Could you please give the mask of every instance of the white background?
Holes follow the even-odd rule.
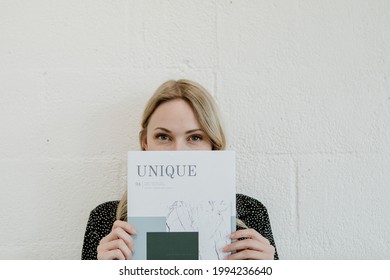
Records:
[[[139,149],[137,140],[141,113],[147,100],[158,86],[168,79],[188,78],[200,82],[214,95],[221,109],[229,136],[229,148],[237,152],[237,183],[239,191],[262,201],[268,208],[279,254],[282,259],[390,259],[390,2],[386,0],[354,0],[320,1],[274,0],[132,1],[118,0],[64,1],[0,0],[0,259],[79,259],[85,228],[90,210],[106,200],[119,199],[126,187],[126,169],[127,151]]]

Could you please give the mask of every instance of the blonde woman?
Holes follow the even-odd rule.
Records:
[[[170,80],[161,85],[147,103],[142,120],[142,126],[139,136],[141,150],[224,150],[226,145],[225,137],[215,102],[209,93],[200,85],[192,81],[186,80],[174,81]],[[125,193],[120,201],[112,201],[101,204],[91,212],[86,230],[82,252],[82,259],[132,259],[132,255],[135,250],[132,235],[136,234],[136,230],[127,221],[127,194]],[[237,231],[231,235],[231,239],[239,240],[228,245],[224,248],[224,252],[231,252],[227,259],[278,259],[267,210],[260,201],[238,193],[236,197],[237,209]]]

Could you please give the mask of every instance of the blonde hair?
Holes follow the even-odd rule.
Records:
[[[195,82],[188,80],[181,79],[176,81],[170,80],[164,83],[160,86],[149,100],[146,106],[142,117],[141,126],[141,130],[139,133],[139,140],[142,151],[144,150],[143,143],[145,139],[149,122],[151,117],[157,108],[162,104],[174,100],[179,99],[183,100],[189,104],[193,110],[202,129],[206,134],[210,140],[213,150],[224,150],[226,147],[226,139],[220,119],[218,110],[214,100],[210,94],[202,86]],[[122,197],[117,208],[116,217],[119,220],[127,221],[127,190]]]

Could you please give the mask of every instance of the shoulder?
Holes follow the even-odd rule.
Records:
[[[101,204],[94,208],[91,212],[91,214],[106,214],[106,215],[110,213],[115,212],[119,203],[119,201],[117,200],[113,201],[111,201],[105,202]]]
[[[116,211],[119,201],[110,201],[103,203],[94,208],[90,213],[89,224],[93,224],[96,223],[100,225],[101,227],[102,223],[108,223],[109,226],[114,220],[115,222]]]
[[[245,212],[253,210],[259,211],[263,211],[267,212],[267,210],[265,206],[260,201],[256,199],[243,194],[236,194],[236,198],[237,212]]]
[[[267,225],[269,222],[269,217],[267,209],[260,201],[254,198],[241,194],[236,194],[236,208],[237,218],[243,220],[246,224],[248,226],[256,228],[260,226]]]

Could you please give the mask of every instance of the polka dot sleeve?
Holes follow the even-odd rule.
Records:
[[[110,201],[97,206],[95,209],[91,211],[87,225],[84,240],[81,259],[84,260],[97,260],[97,248],[101,239],[110,233],[115,219],[116,211],[119,201]]]
[[[249,228],[253,228],[263,236],[270,241],[271,245],[275,247],[275,251],[274,258],[275,260],[279,259],[275,243],[273,236],[270,222],[267,210],[265,206],[259,201],[255,199],[245,195],[241,194],[237,194],[236,199],[237,218],[243,221]]]

